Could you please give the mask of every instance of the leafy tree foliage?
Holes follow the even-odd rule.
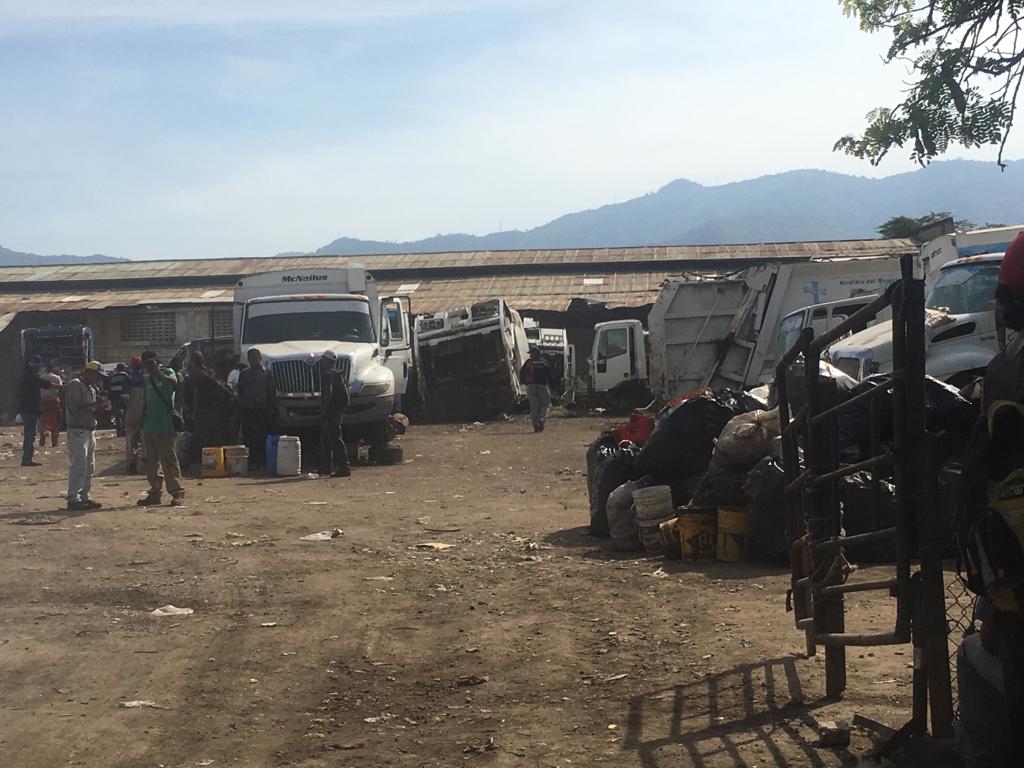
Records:
[[[923,165],[956,144],[968,147],[998,145],[997,163],[1004,168],[1002,160],[1024,74],[1024,0],[840,0],[845,13],[858,20],[863,31],[889,31],[893,37],[885,60],[905,62],[910,67],[910,82],[902,102],[892,107],[880,107],[867,114],[868,124],[861,137],[845,136],[834,147],[876,165],[895,147],[911,146],[911,158]]]
[[[933,212],[920,217],[896,216],[891,218],[879,226],[876,231],[881,237],[890,239],[907,238],[915,238],[920,231],[926,227],[950,217],[950,212]],[[971,222],[964,220],[956,220],[953,225],[959,230],[971,229],[973,226]]]

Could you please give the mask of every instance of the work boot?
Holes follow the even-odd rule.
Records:
[[[67,502],[67,511],[89,511],[93,509],[87,501],[79,500]]]
[[[94,510],[101,509],[103,505],[99,502],[83,496],[79,502],[83,504],[88,508]]]
[[[185,506],[185,500],[183,494],[172,496],[170,505],[174,507],[181,507]]]
[[[141,507],[156,506],[161,503],[161,494],[154,494],[150,493],[137,501],[137,505]]]
[[[340,467],[331,473],[331,477],[340,478],[347,478],[351,476],[351,472],[350,468],[346,466],[347,467]]]
[[[37,467],[42,466],[42,464],[33,460],[28,461],[22,461],[21,464],[22,467]]]
[[[538,427],[538,432],[543,432],[545,428],[545,423],[543,422],[539,422]]]

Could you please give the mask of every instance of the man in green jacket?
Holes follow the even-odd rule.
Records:
[[[143,387],[144,407],[142,434],[149,489],[148,494],[138,502],[139,506],[154,506],[160,504],[164,484],[171,496],[171,506],[184,506],[184,490],[181,484],[181,471],[176,451],[177,431],[173,417],[180,399],[181,381],[172,369],[162,367],[155,352],[148,350],[141,355],[145,374]]]

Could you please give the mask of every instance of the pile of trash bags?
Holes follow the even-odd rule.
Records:
[[[702,393],[672,404],[656,417],[635,413],[628,423],[602,433],[587,451],[587,472],[590,501],[590,533],[596,537],[610,539],[616,550],[638,549],[652,537],[637,535],[643,521],[638,521],[632,494],[655,485],[670,487],[674,509],[685,506],[706,508],[743,507],[751,513],[753,558],[779,564],[788,563],[791,543],[785,500],[785,481],[782,463],[779,414],[759,394],[774,399],[775,391]],[[978,405],[937,379],[926,377],[926,429],[938,438],[942,461],[939,524],[948,526],[953,512],[943,503],[956,497],[958,455],[978,417]],[[896,507],[892,478],[881,472],[877,480],[868,472],[861,472],[840,481],[843,533],[853,535],[895,525]],[[866,400],[838,418],[838,447],[841,464],[854,464],[871,457],[870,406]],[[874,375],[858,383],[822,361],[823,374],[834,380],[840,401],[889,383],[890,375]],[[882,540],[849,548],[850,559],[863,562],[891,562],[895,556],[895,542]],[[892,400],[891,391],[878,399],[879,429],[876,437],[882,449],[893,447]],[[803,377],[798,370],[787,383],[794,413],[805,400]]]

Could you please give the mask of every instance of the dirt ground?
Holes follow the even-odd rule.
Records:
[[[538,436],[521,420],[485,426],[416,426],[402,441],[407,462],[395,467],[358,467],[350,480],[250,478],[187,481],[187,507],[136,508],[145,480],[120,474],[120,440],[101,432],[94,497],[106,506],[91,514],[62,512],[66,457],[61,449],[42,452],[39,470],[18,467],[19,434],[8,427],[0,436],[0,765],[15,768],[166,766],[588,766],[834,766],[855,762],[870,738],[856,728],[850,750],[818,747],[817,723],[860,713],[897,727],[910,716],[911,648],[851,651],[848,694],[841,702],[824,702],[823,659],[803,657],[803,638],[784,609],[788,577],[783,569],[713,563],[699,566],[612,553],[586,534],[585,449],[603,423],[594,419],[556,419]],[[885,596],[863,594],[848,599],[848,631],[879,631],[892,625],[892,604]],[[156,618],[149,612],[166,604],[194,609],[192,616]],[[337,528],[344,533],[320,543],[300,539],[308,533]],[[441,552],[418,548],[429,541],[451,546]]]

